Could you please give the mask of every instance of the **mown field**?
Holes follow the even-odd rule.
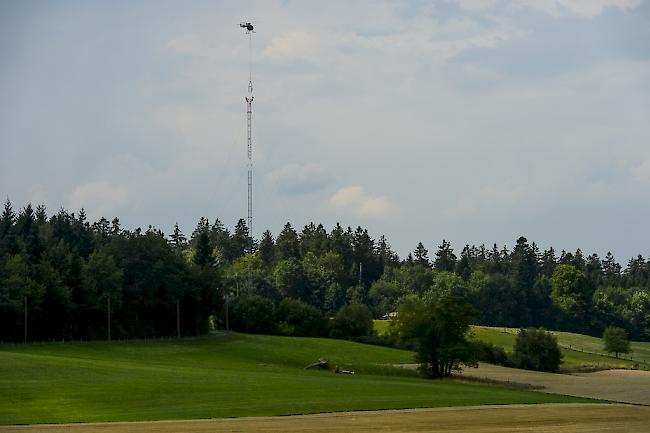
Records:
[[[0,426],[0,432],[7,433],[211,433],[219,432],[302,433],[445,433],[453,432],[490,433],[502,432],[553,433],[617,432],[634,433],[647,433],[650,416],[650,407],[615,404],[542,404],[534,405],[483,406],[332,413],[291,416],[169,421],[42,425],[24,426]]]
[[[583,367],[612,368],[631,368],[650,369],[650,342],[631,342],[632,353],[628,354],[621,354],[618,359],[612,354],[604,352],[602,339],[585,335],[566,332],[553,331],[557,338],[563,354],[563,360],[562,369],[575,369]],[[512,353],[518,328],[513,328],[478,326],[472,326],[473,338],[503,347],[508,353]],[[390,321],[386,320],[376,320],[374,324],[376,332],[381,335],[388,332]]]
[[[622,355],[618,359],[612,354],[608,354],[604,351],[602,339],[580,334],[553,331],[557,338],[564,357],[562,367],[568,369],[583,367],[624,368],[637,368],[646,369],[650,368],[650,342],[631,342],[632,353]],[[476,339],[489,342],[504,347],[507,352],[511,352],[514,345],[518,328],[501,328],[478,326],[474,326],[472,330]]]
[[[459,383],[450,380],[434,381],[418,378],[414,372],[389,366],[393,364],[413,362],[413,354],[409,352],[336,340],[232,334],[228,336],[177,340],[0,346],[0,424],[13,424],[184,419],[296,414],[339,411],[474,405],[586,401],[581,399],[494,387]],[[322,356],[327,357],[331,364],[355,370],[356,375],[339,375],[323,370],[304,370],[304,366]]]

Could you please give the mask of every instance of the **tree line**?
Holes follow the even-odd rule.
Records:
[[[219,220],[201,218],[188,238],[177,224],[168,236],[156,228],[128,230],[122,227],[118,218],[89,222],[83,210],[75,213],[62,209],[50,216],[44,206],[27,205],[16,212],[8,199],[0,218],[0,341],[47,340],[106,339],[110,327],[112,338],[142,338],[180,335],[200,335],[215,327],[225,327],[228,309],[233,327],[240,324],[249,295],[266,300],[280,324],[281,302],[290,298],[312,307],[325,317],[333,317],[346,305],[365,305],[376,319],[396,310],[401,300],[410,296],[432,301],[460,296],[477,309],[476,323],[495,326],[542,327],[601,335],[606,326],[620,326],[634,339],[650,339],[650,262],[639,254],[623,267],[611,256],[586,255],[579,249],[574,252],[542,250],[522,236],[510,251],[506,246],[466,246],[457,253],[449,242],[443,240],[431,257],[422,242],[406,258],[399,258],[384,235],[375,240],[364,227],[346,228],[337,223],[329,232],[322,224],[309,223],[299,231],[288,222],[275,237],[268,230],[253,242],[253,252],[248,251],[250,234],[243,218],[231,230]],[[248,260],[253,264],[253,293],[247,290]],[[284,323],[273,331],[288,334],[301,326]]]

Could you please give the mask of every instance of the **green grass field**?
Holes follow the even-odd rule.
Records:
[[[555,332],[564,357],[562,367],[566,369],[573,369],[582,367],[625,368],[631,368],[637,366],[642,369],[650,369],[650,342],[631,342],[632,353],[623,355],[618,359],[604,351],[602,339],[585,335],[566,332]],[[508,353],[512,351],[515,341],[518,328],[489,327],[485,326],[472,326],[473,338],[491,343],[504,348]],[[375,320],[374,326],[379,336],[388,332],[390,321],[386,320]]]
[[[328,339],[278,337],[235,334],[227,336],[177,340],[0,346],[0,424],[17,424],[228,417],[309,413],[338,411],[469,405],[585,401],[574,398],[501,388],[459,383],[449,380],[435,381],[418,378],[414,372],[388,366],[392,364],[414,362],[411,352]],[[304,366],[322,356],[327,357],[331,364],[355,370],[355,375],[339,375],[320,369],[303,370]]]
[[[628,368],[637,367],[643,369],[650,369],[650,342],[631,342],[632,353],[623,355],[618,359],[604,351],[602,339],[585,335],[565,332],[555,332],[564,357],[562,367],[569,369],[581,367]],[[479,326],[473,326],[474,338],[492,343],[505,348],[507,352],[511,352],[515,341],[518,328],[499,328]]]

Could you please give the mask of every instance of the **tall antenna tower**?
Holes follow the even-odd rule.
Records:
[[[252,222],[253,220],[252,195],[252,174],[253,170],[252,157],[252,104],[253,100],[252,67],[252,33],[254,33],[254,26],[249,22],[241,22],[240,27],[244,29],[249,38],[249,73],[248,94],[245,98],[247,106],[247,153],[248,161],[247,165],[248,171],[248,215],[247,220],[249,233],[248,258],[248,294],[252,294],[252,272],[253,236]]]

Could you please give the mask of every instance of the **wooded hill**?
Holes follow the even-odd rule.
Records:
[[[168,237],[157,228],[125,230],[117,219],[89,222],[83,210],[74,214],[63,209],[49,217],[45,208],[28,205],[16,212],[7,200],[0,221],[0,341],[23,341],[26,312],[28,341],[107,338],[107,306],[110,301],[113,338],[137,338],[176,335],[179,312],[182,335],[204,335],[211,327],[224,325],[226,295],[234,300],[247,294],[247,260],[253,260],[253,294],[269,299],[276,306],[285,298],[299,299],[331,317],[345,304],[360,303],[368,306],[376,318],[396,309],[399,298],[409,293],[436,299],[451,296],[465,297],[479,311],[478,324],[516,327],[539,326],[600,336],[607,325],[621,326],[636,340],[650,339],[650,264],[640,255],[629,260],[624,269],[609,252],[604,258],[577,252],[542,250],[522,236],[510,251],[506,246],[466,246],[456,253],[449,242],[443,241],[431,257],[421,242],[405,259],[400,259],[384,236],[374,239],[361,226],[354,230],[337,225],[328,232],[321,224],[310,223],[298,231],[287,223],[275,239],[267,229],[260,240],[255,240],[253,254],[246,253],[250,237],[244,219],[238,221],[232,232],[220,221],[201,218],[188,240],[177,225]]]

